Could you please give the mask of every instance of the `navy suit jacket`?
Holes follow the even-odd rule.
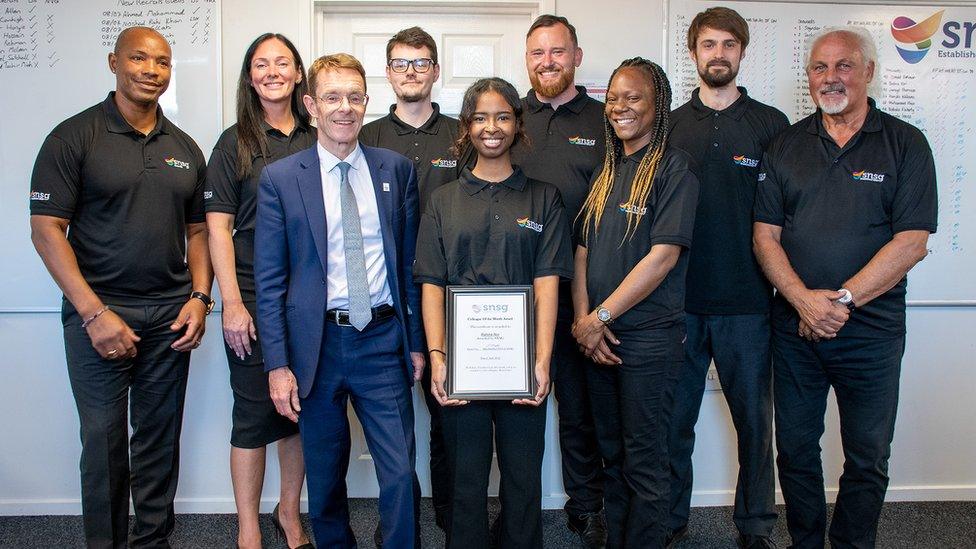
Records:
[[[259,185],[254,253],[258,316],[257,321],[266,372],[288,365],[296,377],[301,398],[309,394],[318,368],[331,366],[318,364],[323,343],[327,298],[327,268],[328,246],[321,175],[317,147],[313,147],[268,165],[261,173]],[[388,150],[360,145],[368,165],[378,205],[387,276],[397,316],[402,326],[405,376],[408,381],[413,379],[409,352],[423,349],[419,288],[413,282],[412,272],[419,220],[417,179],[413,164],[403,156]]]

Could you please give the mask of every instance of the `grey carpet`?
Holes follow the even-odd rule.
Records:
[[[877,546],[884,549],[918,548],[969,549],[976,547],[976,502],[914,502],[886,504],[882,513]],[[76,516],[35,516],[31,517],[0,517],[0,547],[23,549],[63,547],[84,547],[81,519]],[[235,515],[179,515],[171,543],[174,548],[219,548],[234,547],[236,520]],[[735,531],[731,521],[731,507],[693,508],[688,537],[678,547],[707,549],[736,548]],[[363,549],[372,548],[372,533],[377,517],[376,500],[358,499],[350,502],[353,529]],[[546,548],[578,548],[580,543],[566,530],[562,511],[545,511],[544,516],[544,535]],[[421,521],[424,547],[443,547],[445,537],[433,523],[433,515],[429,500],[423,502]],[[266,548],[284,548],[285,542],[276,536],[268,515],[261,518]],[[786,547],[788,542],[783,511],[780,506],[780,517],[774,532],[774,539],[780,547]],[[489,504],[493,516],[497,511],[497,500]]]

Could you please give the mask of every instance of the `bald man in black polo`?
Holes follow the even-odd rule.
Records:
[[[174,526],[173,500],[177,489],[180,433],[190,351],[199,345],[213,301],[208,295],[212,280],[203,210],[204,157],[192,139],[164,117],[157,100],[169,84],[172,61],[171,49],[162,35],[146,27],[124,29],[107,61],[116,78],[116,88],[104,101],[60,123],[45,139],[34,166],[30,198],[32,238],[35,248],[64,294],[62,313],[68,373],[81,424],[81,491],[86,543],[90,548],[169,547],[167,539]],[[135,525],[129,538],[128,523],[130,491],[135,510]]]

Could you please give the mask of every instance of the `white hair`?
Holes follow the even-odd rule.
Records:
[[[864,27],[856,26],[840,26],[836,27],[826,27],[810,38],[805,52],[804,63],[804,69],[809,68],[811,54],[814,48],[823,40],[832,35],[841,34],[854,39],[857,44],[863,60],[865,64],[869,63],[873,63],[877,69],[878,59],[877,50],[873,36]]]

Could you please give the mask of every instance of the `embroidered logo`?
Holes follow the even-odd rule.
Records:
[[[596,145],[596,139],[588,139],[577,135],[568,139],[569,143],[576,145],[585,146],[589,146],[591,147]]]
[[[733,158],[733,162],[738,165],[746,167],[757,167],[759,163],[759,160],[748,158],[743,155],[734,155]]]
[[[163,160],[167,165],[171,167],[189,170],[191,167],[190,163],[185,161],[179,160],[174,157],[170,157]]]
[[[854,180],[862,181],[877,182],[883,182],[886,174],[879,174],[868,172],[862,170],[851,173]]]
[[[437,158],[431,161],[431,166],[439,168],[455,168],[457,165],[457,160]]]
[[[645,207],[640,207],[634,204],[624,203],[620,203],[618,206],[619,211],[622,213],[641,215],[646,214],[647,208]]]
[[[543,229],[543,224],[531,220],[527,217],[515,219],[518,226],[532,230],[541,233]]]
[[[205,200],[208,200],[213,198],[213,192],[211,191],[204,191],[203,196]]]
[[[382,184],[382,188],[383,192],[390,192],[391,186],[389,182],[383,182]]]
[[[758,182],[762,182],[766,180],[767,176],[766,172],[762,172],[758,174]]]
[[[30,193],[30,201],[48,201],[50,198],[50,193],[44,193],[35,191]]]

